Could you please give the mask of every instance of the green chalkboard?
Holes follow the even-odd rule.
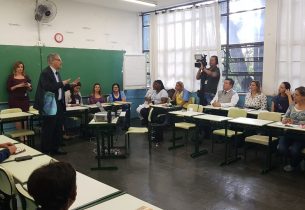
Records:
[[[101,84],[103,93],[109,93],[111,90],[111,85],[116,82],[122,85],[122,80],[123,76],[122,73],[123,59],[124,51],[98,50],[90,49],[56,48],[42,48],[43,67],[47,66],[47,55],[54,52],[58,53],[60,55],[63,62],[61,71],[60,73],[63,80],[71,78],[71,82],[79,76],[82,85],[81,92],[83,96],[87,96],[91,93],[93,84],[97,82]]]
[[[26,47],[16,46],[0,45],[0,70],[1,74],[0,79],[0,102],[8,102],[8,94],[6,86],[8,77],[13,71],[13,64],[18,60],[23,62],[25,66],[25,71],[28,75],[32,81],[32,85],[36,88],[39,75],[41,70],[40,55],[38,47]],[[30,97],[33,98],[35,93],[34,89],[30,94]]]
[[[33,100],[40,73],[47,65],[47,54],[56,52],[61,56],[63,63],[61,71],[61,75],[62,79],[66,79],[71,78],[71,82],[78,77],[80,77],[82,85],[81,90],[82,95],[86,96],[90,95],[94,83],[99,82],[102,86],[102,90],[104,94],[110,93],[111,89],[111,85],[115,82],[119,83],[122,86],[123,75],[122,74],[123,59],[125,51],[104,50],[88,49],[66,48],[36,47],[6,46],[0,45],[0,67],[1,71],[0,84],[1,88],[0,97],[0,102],[6,102],[7,100],[6,81],[8,76],[12,71],[12,65],[17,59],[25,62],[26,72],[32,80],[33,90],[29,97]]]

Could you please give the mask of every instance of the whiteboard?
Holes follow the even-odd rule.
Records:
[[[123,85],[124,89],[141,89],[146,88],[146,62],[145,55],[125,55],[124,57],[123,72]]]

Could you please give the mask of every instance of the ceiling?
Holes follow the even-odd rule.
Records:
[[[144,1],[153,2],[157,2],[157,6],[155,7],[151,7],[133,3],[124,1],[122,0],[73,0],[82,3],[96,5],[111,8],[133,12],[145,12],[168,7],[198,1],[199,0],[141,0]]]

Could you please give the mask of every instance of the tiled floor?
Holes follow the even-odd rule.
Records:
[[[260,175],[260,169],[262,165],[262,152],[255,158],[255,153],[250,151],[248,156],[247,163],[243,160],[228,166],[219,167],[219,164],[222,160],[223,144],[217,144],[215,153],[210,153],[210,142],[206,141],[203,145],[209,149],[209,153],[196,159],[192,159],[190,155],[193,149],[193,144],[189,143],[187,147],[183,147],[172,151],[168,151],[169,141],[171,133],[167,132],[165,135],[165,141],[159,148],[153,148],[151,156],[148,153],[148,143],[146,137],[142,135],[131,136],[131,154],[127,159],[107,160],[102,160],[102,164],[106,166],[115,165],[120,168],[115,171],[93,171],[89,169],[97,165],[94,152],[95,142],[87,139],[75,139],[67,141],[64,149],[68,152],[68,156],[56,156],[57,159],[67,161],[73,164],[77,170],[89,176],[122,190],[162,208],[168,210],[217,209],[305,209],[305,173],[300,171],[292,173],[286,173],[282,171],[280,165],[271,172],[265,175]],[[125,136],[121,135],[116,143],[119,144],[123,142]]]

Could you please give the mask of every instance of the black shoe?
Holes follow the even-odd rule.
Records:
[[[67,152],[60,150],[56,150],[58,151],[51,152],[51,155],[66,155],[67,153]]]

